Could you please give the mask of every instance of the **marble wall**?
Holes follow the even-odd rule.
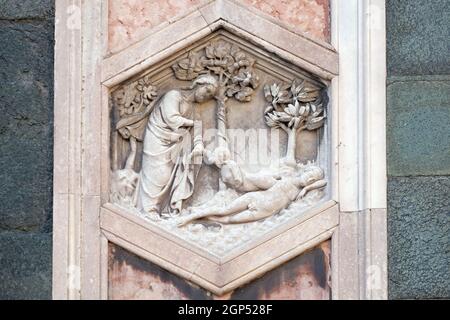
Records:
[[[109,48],[110,52],[116,52],[141,39],[151,34],[153,30],[160,28],[170,23],[172,18],[190,13],[197,7],[209,2],[209,0],[109,0]],[[237,2],[243,5],[249,6],[262,13],[281,21],[295,31],[301,32],[314,39],[325,41],[330,41],[330,15],[329,0],[303,0],[299,1],[283,0],[244,0]]]
[[[216,296],[205,290],[125,250],[117,246],[110,244],[109,249],[109,299],[120,299],[133,300],[174,299],[187,300],[194,299],[199,300],[224,299],[275,300],[329,300],[331,295],[330,280],[330,266],[329,261],[331,241],[326,241],[321,244],[286,263],[280,267],[268,272],[261,277],[223,296]]]

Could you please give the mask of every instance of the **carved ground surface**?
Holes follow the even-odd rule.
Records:
[[[273,216],[261,221],[251,223],[235,225],[227,225],[195,223],[183,228],[177,227],[178,219],[168,219],[154,222],[146,216],[134,208],[124,207],[126,210],[130,211],[139,216],[146,221],[175,235],[197,247],[210,253],[218,257],[222,257],[252,242],[256,241],[269,232],[294,218],[299,217],[310,209],[312,205],[317,205],[324,195],[322,191],[313,191],[302,200],[294,203],[288,208]]]

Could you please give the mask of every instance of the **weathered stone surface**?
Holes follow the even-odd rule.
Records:
[[[51,234],[14,232],[0,232],[0,241],[1,245],[0,256],[0,299],[51,299],[51,274],[52,238]]]
[[[1,60],[0,69],[0,80],[2,84],[0,90],[0,165],[2,169],[0,173],[0,229],[42,230],[48,226],[52,208],[52,150],[53,132],[52,128],[53,118],[52,104],[53,94],[53,31],[52,22],[37,22],[17,23],[3,20],[0,24],[0,42],[2,46],[0,53]]]
[[[388,174],[392,176],[431,175],[450,174],[450,94],[450,77],[447,81],[430,77],[420,81],[402,77],[391,81],[388,87],[387,123],[388,127],[387,137],[388,145]]]
[[[110,243],[109,250],[109,300],[151,300],[155,299],[184,300],[208,300],[213,299],[228,300],[329,300],[331,291],[330,284],[330,270],[329,266],[330,240],[325,242],[261,276],[261,277],[233,291],[219,297],[201,288],[118,246]]]
[[[450,298],[450,279],[449,275],[450,257],[449,247],[450,241],[450,177],[406,177],[404,178],[390,178],[388,185],[388,238],[389,251],[388,255],[389,295],[391,299],[440,298]]]
[[[54,16],[54,0],[0,0],[0,19],[16,20],[27,19],[46,18]]]
[[[387,50],[388,72],[391,75],[415,75],[450,74],[450,40],[450,25],[449,21],[450,11],[450,1],[446,0],[388,0],[386,9],[387,17]]]

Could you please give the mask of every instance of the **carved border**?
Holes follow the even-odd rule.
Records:
[[[101,150],[105,148],[101,144],[102,130],[105,126],[105,115],[101,107],[102,94],[100,61],[106,43],[102,36],[104,34],[106,1],[61,0],[55,2],[56,15],[55,20],[55,72],[54,119],[54,178],[53,219],[53,298],[58,299],[95,299],[100,297],[101,237],[98,212],[101,202],[101,173],[105,166],[101,161]]]
[[[312,40],[288,29],[284,26],[231,0],[219,0],[211,2],[114,55],[107,57],[107,1],[59,0],[56,5],[55,94],[54,197],[53,295],[55,299],[90,299],[107,298],[107,241],[116,242],[149,259],[156,259],[155,248],[150,251],[122,238],[131,239],[111,220],[113,225],[107,225],[111,214],[128,221],[123,215],[107,208],[100,209],[107,199],[109,167],[108,148],[108,99],[109,88],[172,53],[221,27],[228,29],[250,41],[261,45],[291,62],[332,81],[332,158],[335,164],[331,173],[337,184],[332,191],[333,197],[339,204],[295,226],[311,233],[316,227],[307,229],[308,222],[331,215],[332,223],[326,224],[327,228],[306,238],[293,237],[297,243],[276,257],[267,256],[269,251],[263,250],[246,274],[231,267],[240,256],[224,261],[204,258],[205,263],[175,271],[177,264],[166,262],[174,272],[197,282],[217,293],[231,290],[304,251],[318,242],[332,237],[332,273],[333,299],[370,299],[387,297],[385,133],[385,49],[384,0],[332,0],[332,29],[333,45],[340,54],[339,58],[330,45]],[[173,37],[181,29],[181,37],[169,45],[158,47],[159,40]],[[144,230],[146,237],[153,233],[140,224],[132,228]],[[207,268],[217,268],[213,275],[207,272]],[[289,230],[277,237],[289,237]],[[271,30],[270,35],[263,34],[260,30]],[[202,257],[195,253],[188,253],[197,257]]]
[[[332,79],[333,128],[333,138],[336,149],[336,176],[338,184],[336,197],[340,210],[340,224],[332,239],[332,257],[333,299],[387,299],[387,246],[386,203],[387,178],[386,169],[386,33],[385,22],[385,0],[332,0],[332,43],[339,53],[339,76]]]

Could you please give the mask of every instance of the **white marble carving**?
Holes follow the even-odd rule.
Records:
[[[172,90],[164,94],[157,103],[149,118],[145,132],[142,166],[137,198],[137,207],[153,217],[160,214],[166,204],[172,212],[178,213],[182,209],[183,201],[188,199],[193,193],[195,182],[195,163],[194,158],[202,157],[203,149],[201,139],[195,139],[194,148],[191,148],[191,139],[194,123],[192,116],[194,103],[201,103],[213,98],[218,90],[217,80],[212,76],[204,75],[198,77],[193,84],[193,89],[189,91]]]
[[[322,100],[319,89],[309,86],[307,82],[304,80],[300,82],[294,80],[292,84],[285,85],[276,83],[264,86],[264,92],[266,99],[270,104],[265,111],[265,119],[268,127],[279,128],[286,132],[288,139],[287,151],[285,159],[287,164],[292,165],[296,164],[295,154],[296,144],[296,139],[299,131],[306,130],[314,130],[323,126],[325,118]]]
[[[125,140],[129,141],[130,151],[123,169],[119,169],[119,164],[113,161],[113,171],[111,174],[111,200],[112,202],[128,206],[135,206],[136,202],[136,190],[139,180],[139,175],[134,170],[137,151],[137,143],[143,141],[145,125],[148,120],[148,116],[153,109],[157,92],[157,88],[151,85],[149,77],[144,77],[132,86],[126,89],[120,89],[117,99],[118,112],[120,119],[116,124],[115,129]]]
[[[260,191],[247,192],[225,205],[212,206],[208,205],[197,208],[189,208],[190,214],[184,218],[179,222],[179,226],[183,226],[190,222],[200,219],[206,219],[220,223],[231,224],[253,222],[267,218],[287,208],[293,201],[298,200],[304,197],[308,191],[322,188],[326,186],[323,170],[317,166],[309,165],[304,167],[300,165],[299,171],[289,172],[287,175],[277,174],[270,176],[265,175],[253,177],[258,183],[250,185],[249,191],[255,187],[260,188]]]
[[[111,175],[111,201],[129,209],[146,219],[191,241],[208,246],[210,251],[220,254],[244,241],[239,232],[246,224],[254,234],[267,230],[288,218],[302,212],[322,198],[327,183],[324,170],[315,162],[301,163],[296,159],[299,131],[315,131],[324,125],[326,100],[323,88],[304,79],[287,82],[270,82],[259,88],[260,78],[256,69],[257,60],[235,45],[222,40],[210,42],[199,50],[192,50],[184,57],[171,64],[175,79],[190,83],[186,86],[175,85],[167,88],[160,94],[148,75],[122,88],[116,96],[119,119],[114,127],[127,144],[125,160],[113,162],[114,169]],[[229,98],[240,104],[252,103],[252,107],[259,113],[268,130],[280,130],[286,134],[285,156],[268,166],[250,170],[236,159],[229,146],[227,111]],[[215,143],[213,148],[205,148],[203,130],[194,130],[196,108],[205,108],[209,101],[215,101]],[[200,169],[206,167],[210,168],[208,172],[217,172],[217,188],[209,199],[200,203],[191,201],[196,192],[202,193],[205,187],[197,179]],[[262,95],[267,106],[257,105],[252,102],[255,95]],[[220,235],[224,241],[221,245],[213,238]],[[124,162],[124,169],[116,169]]]

